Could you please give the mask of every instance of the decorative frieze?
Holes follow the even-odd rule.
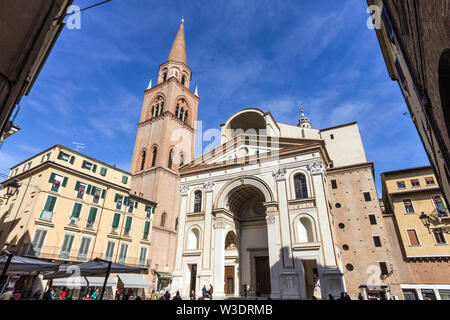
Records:
[[[189,191],[189,190],[188,186],[184,185],[181,185],[179,188],[180,194],[183,195],[187,195]]]
[[[203,184],[204,191],[205,190],[207,192],[212,192],[214,188],[215,184],[215,182],[211,180],[208,181]]]
[[[214,229],[225,229],[226,225],[226,223],[224,219],[222,218],[215,218],[213,224]]]
[[[276,222],[276,218],[275,215],[272,214],[268,215],[270,214],[266,215],[266,218],[267,224],[274,224]]]
[[[313,174],[322,174],[323,172],[323,163],[320,161],[318,161],[311,164],[307,164],[307,168],[310,173]]]
[[[282,169],[274,170],[272,174],[275,178],[277,180],[284,180],[286,175],[287,169],[286,168]]]

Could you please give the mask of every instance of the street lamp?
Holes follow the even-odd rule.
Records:
[[[16,193],[20,186],[17,179],[15,179],[5,186],[5,188],[6,192],[4,196],[0,197],[7,200],[8,199],[11,197]]]
[[[421,212],[421,214],[419,218],[423,224],[428,230],[430,233],[430,222],[431,218],[423,212]]]

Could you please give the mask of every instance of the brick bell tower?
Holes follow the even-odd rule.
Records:
[[[149,276],[153,284],[167,282],[167,278],[157,276],[173,271],[176,249],[177,229],[180,197],[179,190],[179,184],[180,178],[178,170],[182,165],[190,162],[194,155],[194,143],[199,97],[189,90],[192,72],[187,65],[184,28],[184,18],[181,23],[168,57],[167,61],[160,65],[157,85],[153,87],[149,86],[145,91],[143,104],[133,155],[130,171],[133,175],[131,189],[137,195],[157,202],[157,207],[153,216],[150,251],[149,258],[151,259]]]

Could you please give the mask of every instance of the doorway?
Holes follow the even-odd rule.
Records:
[[[196,289],[196,285],[197,271],[197,265],[195,264],[194,264],[190,265],[191,276],[190,279],[190,288],[189,292],[190,294],[193,290],[195,293]]]
[[[234,283],[234,266],[225,266],[225,291],[226,295],[233,295],[235,290]]]
[[[267,256],[262,257],[255,257],[255,263],[256,285],[256,295],[259,296],[265,294],[271,294],[270,274],[270,270],[269,257]]]

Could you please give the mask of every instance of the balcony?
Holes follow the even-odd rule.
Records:
[[[44,211],[46,210],[42,211],[40,218],[41,220],[45,220],[51,222],[53,214],[53,212],[49,211]]]

